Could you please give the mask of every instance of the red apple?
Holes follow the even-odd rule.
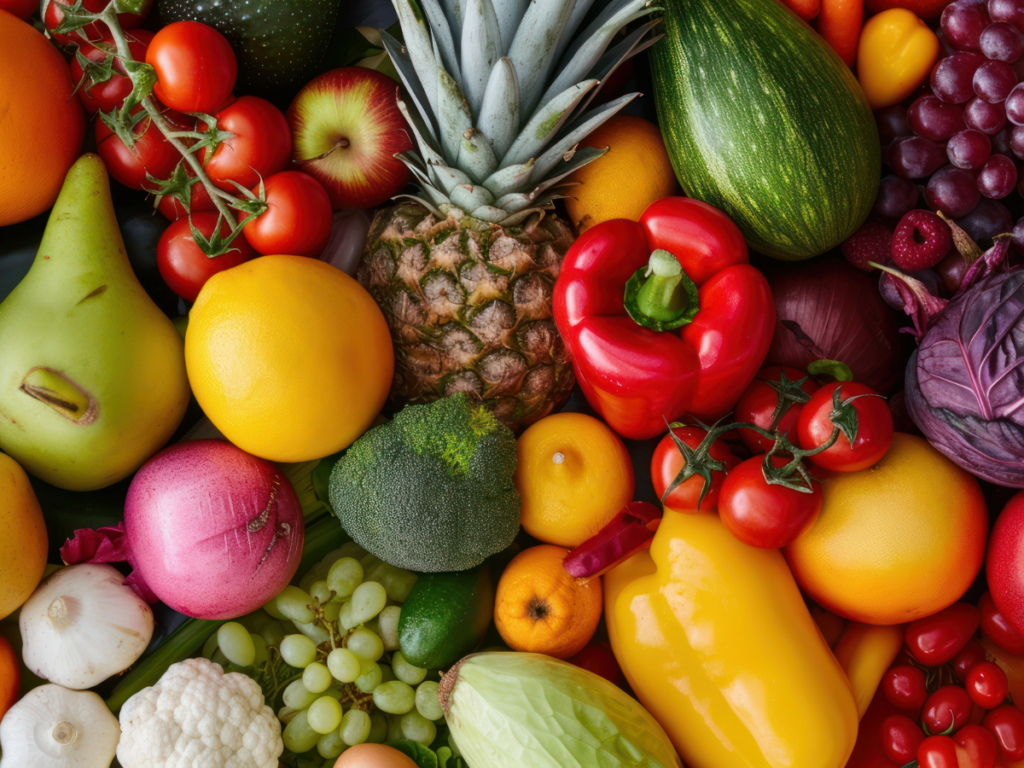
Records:
[[[867,9],[872,13],[877,13],[894,8],[901,8],[909,10],[924,19],[938,18],[943,10],[953,0],[866,0]]]
[[[987,555],[986,572],[991,595],[999,611],[1019,633],[1024,633],[1024,491],[1013,496],[1003,509],[991,533]]]
[[[344,67],[322,74],[303,87],[288,109],[287,116],[293,135],[293,159],[301,170],[317,179],[327,191],[335,209],[368,208],[382,204],[402,190],[410,182],[410,171],[395,155],[412,149],[411,133],[397,106],[397,82],[376,70],[362,67]]]

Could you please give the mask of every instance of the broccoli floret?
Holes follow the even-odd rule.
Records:
[[[519,529],[520,497],[513,481],[517,458],[515,435],[485,408],[461,393],[429,404],[405,407],[393,420],[368,431],[354,443],[332,469],[329,487],[330,502],[344,530],[362,547],[391,565],[421,572],[444,572],[468,570],[511,544]]]

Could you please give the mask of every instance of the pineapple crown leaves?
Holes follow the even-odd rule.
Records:
[[[602,85],[622,62],[653,44],[661,35],[651,34],[661,20],[648,20],[611,45],[613,38],[632,23],[660,10],[651,0],[613,0],[580,31],[594,0],[394,0],[405,44],[382,30],[379,36],[405,87],[397,103],[410,126],[418,150],[397,155],[415,175],[422,196],[414,198],[440,217],[455,209],[486,222],[511,226],[563,196],[567,176],[608,150],[577,147],[584,138],[639,94],[629,94],[589,110]]]

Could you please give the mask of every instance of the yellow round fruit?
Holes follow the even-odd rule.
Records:
[[[572,549],[598,533],[632,499],[634,488],[633,468],[628,451],[619,437],[599,419],[579,413],[559,413],[540,420],[527,429],[517,441],[518,460],[515,481],[521,496],[521,526],[532,536],[543,542]]]
[[[0,620],[13,613],[32,593],[44,575],[48,546],[48,538],[41,509],[26,473],[15,460],[0,452]]]
[[[620,114],[610,119],[587,137],[580,145],[610,150],[606,154],[572,174],[567,180],[582,183],[569,189],[565,209],[580,234],[592,226],[611,219],[622,218],[636,221],[653,201],[678,193],[678,187],[675,175],[659,129],[655,124],[638,117]]]
[[[985,503],[977,481],[919,437],[897,433],[886,456],[871,468],[855,473],[829,473],[824,477],[822,510],[814,525],[786,549],[785,554],[799,586],[823,607],[849,620],[887,626],[911,621],[934,613],[957,601],[974,581],[984,560],[988,522]]]
[[[274,255],[259,258],[214,275],[203,287],[190,313],[185,345],[187,373],[197,401],[216,427],[236,446],[259,457],[278,462],[299,462],[323,457],[347,447],[371,425],[387,398],[394,368],[393,349],[385,319],[372,297],[352,277],[324,262],[300,256]]]

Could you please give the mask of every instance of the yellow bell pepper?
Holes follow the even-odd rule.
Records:
[[[911,11],[899,7],[878,14],[870,19],[861,32],[857,60],[858,76],[870,106],[875,110],[896,104],[911,94],[929,75],[939,53],[939,40],[926,24]]]
[[[714,513],[686,514],[667,510],[649,551],[638,554],[605,575],[606,620],[614,653],[635,693],[666,731],[689,768],[842,768],[855,744],[858,723],[857,708],[848,681],[810,615],[786,563],[779,551],[748,547],[736,539]]]
[[[858,711],[858,718],[863,717],[874,696],[885,673],[892,665],[904,643],[904,634],[902,626],[876,626],[850,622],[834,648],[834,654],[846,673],[852,688]]]

